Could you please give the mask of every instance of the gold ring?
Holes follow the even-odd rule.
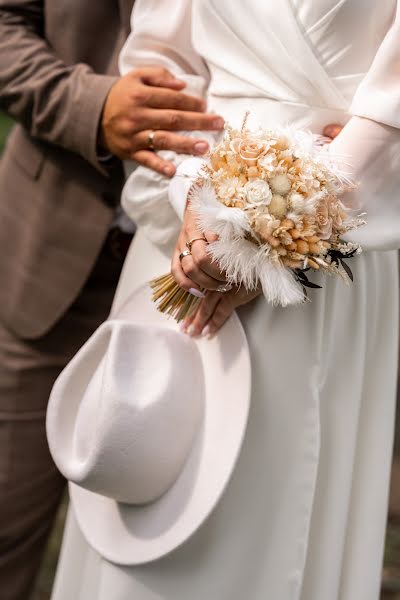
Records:
[[[148,149],[153,150],[155,149],[154,142],[154,138],[156,131],[152,130],[148,135],[147,140],[147,145]]]
[[[189,250],[185,250],[180,253],[179,258],[180,262],[181,262],[183,258],[191,255],[191,251]]]
[[[191,241],[186,242],[186,245],[190,252],[192,250],[192,246],[195,241],[207,241],[204,235],[202,236],[204,237],[194,238],[190,240]]]

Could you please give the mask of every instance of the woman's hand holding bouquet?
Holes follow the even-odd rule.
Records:
[[[162,311],[172,315],[193,333],[214,333],[223,323],[235,307],[253,298],[262,290],[267,301],[274,305],[287,306],[304,302],[307,297],[306,287],[321,287],[309,280],[307,272],[317,271],[338,275],[345,279],[352,279],[351,271],[344,260],[362,252],[360,247],[343,238],[346,234],[364,223],[358,216],[352,216],[339,198],[344,192],[354,187],[348,175],[337,167],[323,145],[324,139],[307,132],[282,130],[275,131],[261,130],[254,132],[247,130],[245,123],[240,131],[227,127],[224,139],[212,149],[209,159],[191,189],[183,227],[173,259],[172,274],[153,281],[154,298]],[[211,290],[204,299],[204,290]]]

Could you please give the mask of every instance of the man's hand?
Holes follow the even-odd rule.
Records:
[[[326,126],[325,126],[323,131],[323,135],[326,137],[330,138],[332,140],[336,138],[339,134],[343,128],[343,126],[342,125],[334,124],[330,124]]]
[[[173,132],[175,131],[208,130],[219,130],[223,128],[224,123],[221,117],[204,113],[206,106],[204,100],[183,93],[182,91],[186,84],[173,76],[166,69],[146,67],[131,72],[120,79],[111,89],[105,103],[99,134],[99,143],[105,149],[121,159],[134,160],[143,165],[169,176],[174,175],[175,169],[173,164],[161,158],[150,149],[149,136],[154,130],[152,149],[157,150],[170,150],[180,153],[203,155],[208,149],[208,141],[187,137]]]

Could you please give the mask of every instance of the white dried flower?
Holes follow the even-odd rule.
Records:
[[[285,195],[291,190],[291,182],[289,178],[286,174],[280,174],[273,177],[270,181],[270,185],[273,191],[278,194]]]
[[[273,172],[277,166],[278,162],[275,154],[271,152],[271,153],[266,154],[265,156],[258,160],[258,166],[268,172]]]
[[[288,198],[290,203],[291,208],[295,213],[299,213],[299,214],[303,213],[305,204],[304,198],[302,194],[295,192],[294,192],[290,194]]]
[[[218,193],[221,198],[232,198],[238,195],[242,189],[242,185],[241,180],[237,177],[230,177],[226,179],[219,182],[218,187]]]
[[[247,183],[244,187],[244,191],[246,195],[246,199],[249,204],[253,206],[260,206],[262,205],[267,206],[270,204],[272,197],[272,193],[268,183],[262,180],[255,180]]]

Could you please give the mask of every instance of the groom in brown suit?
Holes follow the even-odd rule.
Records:
[[[50,459],[45,436],[45,416],[47,400],[55,378],[84,341],[107,316],[133,229],[117,211],[124,176],[120,159],[129,158],[171,176],[174,166],[160,159],[152,150],[167,149],[195,154],[203,154],[208,146],[197,139],[182,137],[173,130],[218,129],[222,126],[215,116],[205,115],[202,101],[183,94],[184,85],[162,69],[146,67],[118,79],[117,57],[128,32],[133,0],[0,0],[0,107],[19,122],[10,136],[0,169],[0,600],[28,600],[41,559],[43,549],[65,485]]]

